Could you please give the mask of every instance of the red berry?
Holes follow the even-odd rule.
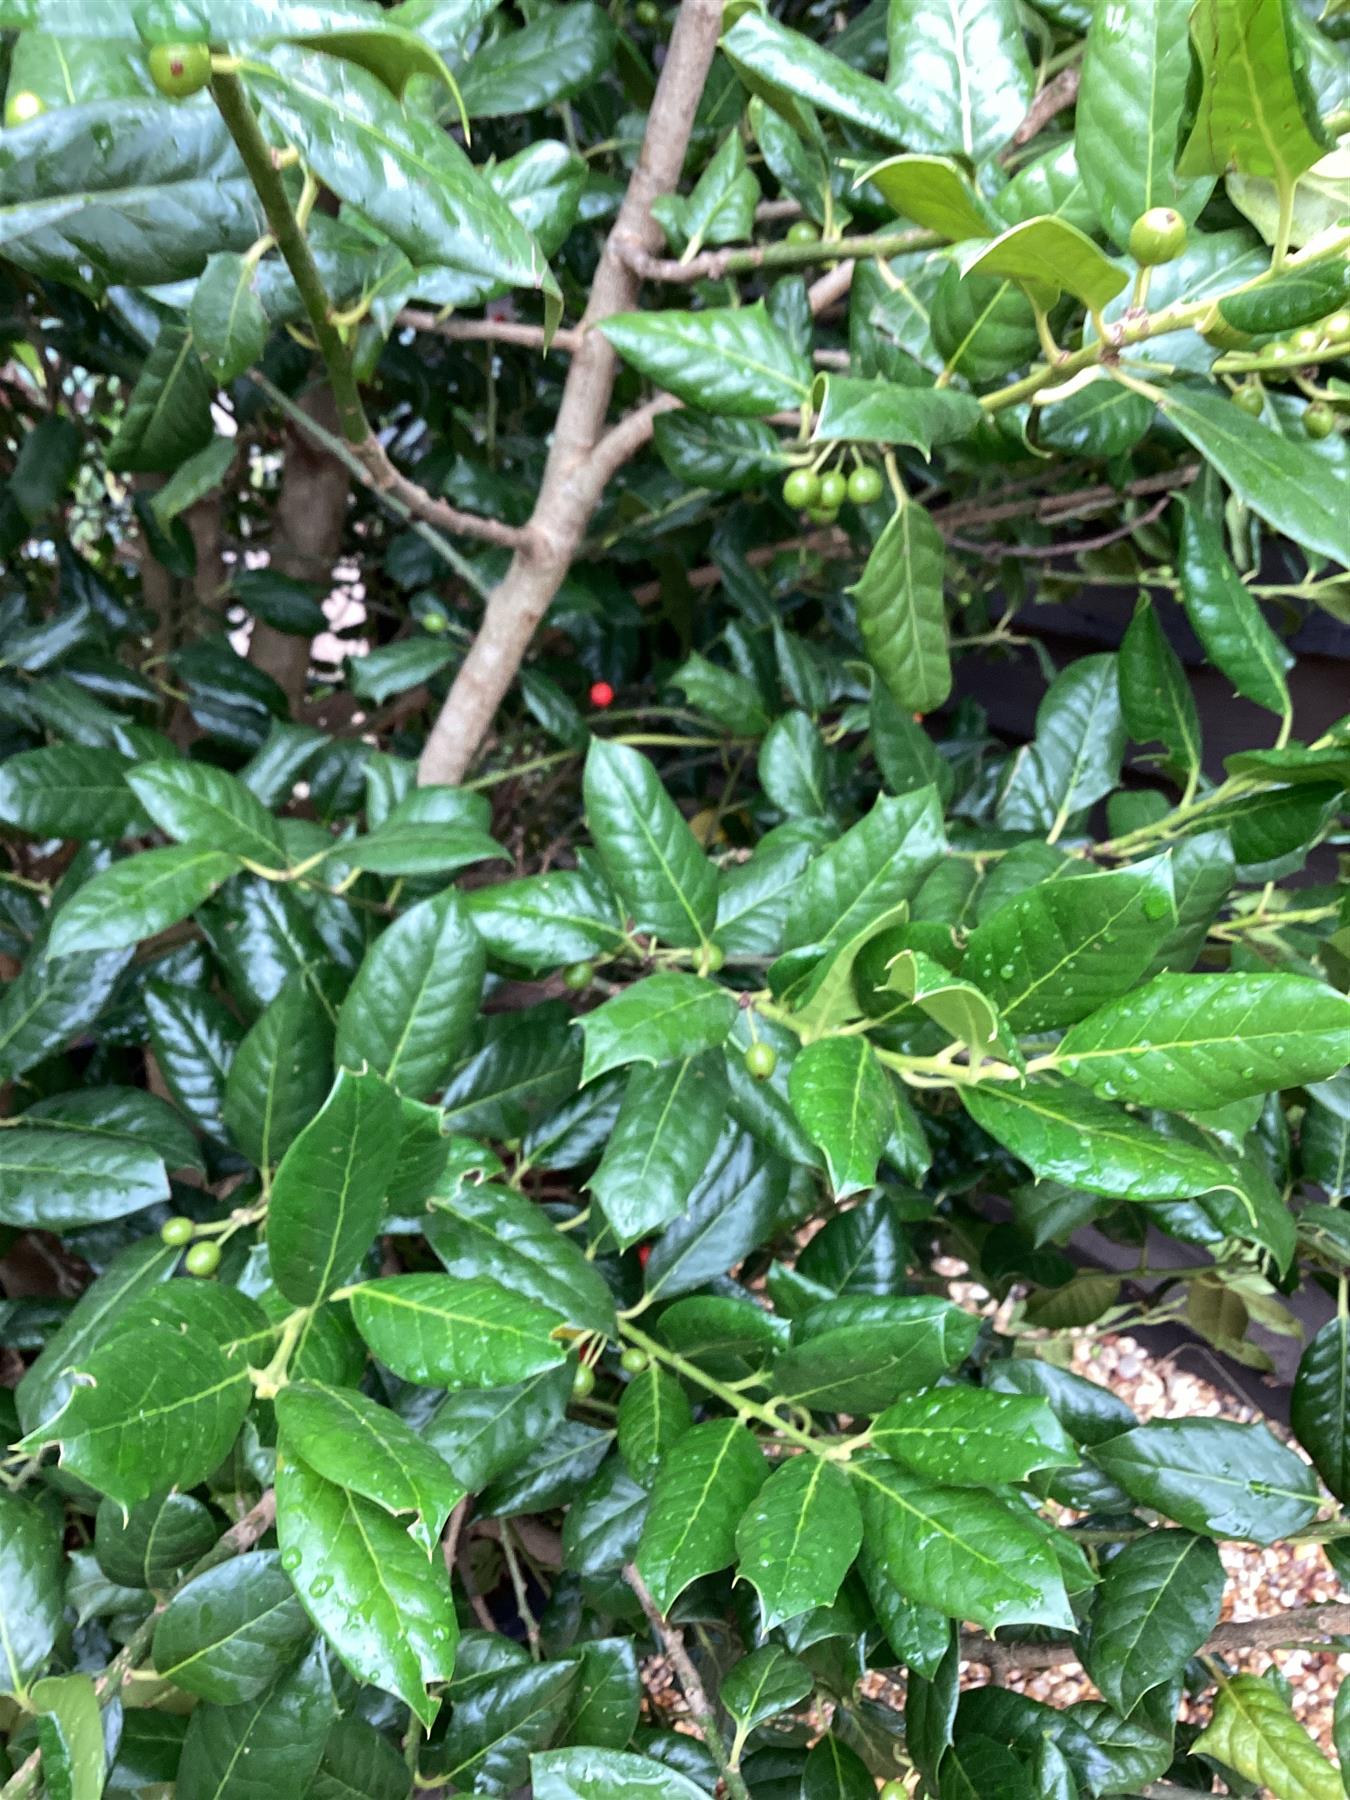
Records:
[[[640,1267],[645,1270],[651,1253],[651,1246],[647,1244],[642,1244],[638,1249],[637,1254]]]
[[[613,702],[615,695],[611,684],[606,681],[601,680],[593,683],[589,691],[589,698],[592,705],[599,709],[608,708]]]

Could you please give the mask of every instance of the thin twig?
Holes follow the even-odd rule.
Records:
[[[538,1622],[529,1604],[526,1583],[509,1527],[503,1520],[499,1540],[507,1566],[519,1615],[524,1625],[532,1659],[537,1662],[542,1658],[540,1634]]]
[[[660,1611],[635,1565],[627,1564],[623,1571],[624,1579],[635,1595],[676,1676],[688,1706],[691,1719],[700,1731],[707,1747],[720,1768],[729,1800],[750,1800],[748,1788],[738,1770],[734,1769],[714,1712],[697,1671],[687,1651],[680,1630],[669,1622]]]
[[[1220,1624],[1197,1653],[1226,1654],[1257,1648],[1261,1649],[1350,1635],[1350,1603],[1329,1603],[1290,1609],[1285,1613]],[[1042,1670],[1080,1661],[1081,1646],[1072,1642],[1001,1643],[980,1633],[964,1633],[960,1642],[963,1660],[1022,1671]]]
[[[1020,147],[1031,141],[1061,112],[1075,101],[1079,89],[1081,70],[1077,63],[1062,70],[1049,81],[1035,97],[1027,114],[1013,135],[1012,146]]]
[[[999,543],[986,543],[953,535],[946,540],[955,548],[994,561],[1010,558],[1046,560],[1064,556],[1071,556],[1103,548],[1134,534],[1159,518],[1171,501],[1171,493],[1164,493],[1143,514],[1095,537],[1045,545],[1026,545]]]
[[[893,258],[911,251],[938,247],[945,241],[930,231],[909,227],[899,231],[820,240],[804,244],[782,242],[751,247],[727,248],[705,252],[684,262],[657,256],[636,245],[624,244],[621,252],[632,271],[643,279],[675,285],[682,285],[763,271],[778,272],[799,270],[839,262]]]

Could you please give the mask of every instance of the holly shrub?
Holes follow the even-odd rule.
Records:
[[[1320,721],[1289,644],[1309,618],[1350,619],[1350,199],[1346,9],[1287,0],[873,0],[865,6],[498,0],[0,0],[9,85],[0,152],[4,590],[0,600],[0,1038],[5,1457],[0,1466],[0,1795],[221,1800],[531,1794],[538,1800],[1041,1800],[1218,1793],[1332,1800],[1343,1776],[1292,1710],[1280,1647],[1350,1645],[1343,1603],[1224,1625],[1224,1545],[1306,1545],[1349,1585],[1350,896],[1342,879],[1350,720]],[[1284,1433],[1218,1416],[1139,1418],[1070,1364],[1083,1336],[1165,1323],[1260,1371],[1300,1289],[1308,1335]],[[1026,1671],[1081,1663],[1090,1697],[1057,1708],[1020,1692]],[[1204,663],[1231,713],[1206,747],[1189,671]]]

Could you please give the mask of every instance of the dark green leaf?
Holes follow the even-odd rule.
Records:
[[[651,1070],[639,1065],[629,1074],[621,1107],[599,1165],[586,1184],[623,1249],[682,1214],[716,1144],[726,1106],[726,1080],[716,1060],[688,1057]]]
[[[218,1705],[231,1706],[257,1698],[298,1655],[311,1634],[311,1626],[280,1563],[279,1552],[267,1549],[233,1559],[199,1575],[172,1598],[156,1624],[153,1645],[154,1667],[161,1678]]]
[[[754,1585],[760,1596],[763,1628],[767,1631],[814,1608],[831,1606],[860,1546],[862,1528],[856,1498],[841,1468],[821,1457],[805,1455],[789,1459],[769,1477],[737,1527],[736,1542],[740,1576]]]
[[[317,1766],[337,1708],[323,1652],[316,1646],[299,1666],[281,1675],[272,1686],[249,1700],[225,1706],[205,1701],[193,1708],[174,1791],[179,1800],[249,1800],[260,1791],[303,1793]]]
[[[6,1131],[0,1139],[0,1224],[59,1232],[122,1217],[169,1198],[169,1186],[162,1159],[149,1147],[112,1138],[93,1142],[87,1132],[37,1128]]]
[[[898,705],[908,711],[924,713],[936,710],[950,694],[951,678],[943,589],[944,549],[942,537],[924,509],[912,501],[893,514],[854,588],[860,629],[868,657]]]
[[[1037,1469],[1068,1466],[1077,1461],[1076,1451],[1044,1401],[955,1385],[898,1401],[878,1418],[871,1433],[874,1446],[892,1461],[930,1480],[960,1486],[988,1486],[1021,1481]]]
[[[808,1137],[823,1151],[836,1200],[875,1185],[878,1163],[892,1129],[894,1102],[891,1084],[870,1043],[860,1035],[827,1037],[805,1046],[793,1061],[788,1082],[792,1108]]]
[[[736,1556],[736,1527],[766,1479],[767,1469],[754,1437],[737,1420],[717,1420],[697,1426],[684,1433],[658,1471],[635,1562],[659,1609],[665,1613],[695,1578],[728,1566]]]
[[[56,1518],[30,1499],[8,1492],[0,1496],[0,1684],[7,1695],[21,1693],[44,1668],[61,1626],[64,1606],[62,1542]]]
[[[462,1183],[450,1192],[434,1194],[424,1226],[427,1240],[448,1274],[464,1279],[486,1275],[514,1293],[523,1295],[570,1324],[612,1336],[616,1329],[614,1303],[604,1279],[573,1240],[558,1231],[540,1206],[510,1189],[488,1183]]]
[[[142,851],[94,875],[64,906],[53,927],[50,943],[51,953],[62,956],[85,950],[122,948],[154,935],[185,918],[240,867],[235,857],[222,851],[199,844]]]
[[[1020,22],[1011,0],[968,0],[952,9],[929,0],[910,0],[890,10],[888,85],[896,95],[906,119],[903,138],[909,148],[941,155],[950,152],[977,163],[1005,145],[1025,114],[1034,88]]]
[[[1192,505],[1183,508],[1178,564],[1181,597],[1188,617],[1210,660],[1226,675],[1240,694],[1277,715],[1287,714],[1290,704],[1285,675],[1294,658],[1266,622],[1258,605],[1239,578],[1228,557],[1218,530]]]
[[[694,947],[707,940],[717,909],[717,875],[649,761],[631,748],[595,739],[587,756],[584,787],[587,819],[609,876],[639,930],[652,932],[663,944]]]
[[[762,301],[745,307],[709,308],[700,312],[618,313],[604,320],[600,328],[625,361],[679,399],[718,415],[749,418],[786,409],[797,410],[808,400],[811,384],[811,366],[770,317]]]
[[[565,1360],[565,1348],[553,1336],[558,1316],[486,1279],[460,1280],[437,1274],[414,1274],[386,1278],[356,1287],[351,1293],[352,1313],[358,1329],[375,1354],[404,1379],[424,1386],[491,1387],[520,1382]]]
[[[1146,1692],[1178,1675],[1218,1622],[1226,1577],[1216,1549],[1209,1540],[1183,1531],[1157,1530],[1122,1546],[1107,1564],[1094,1601],[1084,1657],[1087,1670],[1104,1696],[1121,1715],[1129,1714]]]
[[[165,834],[187,844],[207,845],[274,870],[284,868],[288,860],[279,825],[244,784],[225,771],[205,763],[154,761],[137,765],[125,777],[148,815]]]
[[[1164,635],[1150,599],[1142,595],[1120,648],[1119,681],[1122,712],[1130,735],[1138,744],[1160,742],[1168,753],[1169,765],[1189,781],[1194,778],[1201,764],[1200,725],[1195,703],[1182,665]]]
[[[223,1116],[232,1138],[259,1169],[274,1167],[323,1104],[330,1088],[329,1070],[332,1065],[333,1028],[330,1016],[305,975],[300,972],[292,976],[240,1043],[225,1081]]]
[[[1290,1409],[1291,1424],[1300,1444],[1308,1452],[1327,1487],[1339,1499],[1350,1490],[1350,1323],[1340,1315],[1324,1324],[1303,1350],[1292,1390]]]
[[[668,969],[634,983],[582,1018],[586,1050],[582,1078],[585,1083],[611,1069],[634,1061],[660,1065],[692,1058],[723,1043],[732,1028],[737,1010],[733,995],[712,981]]]
[[[1300,1529],[1315,1515],[1318,1505],[1316,1479],[1306,1464],[1274,1439],[1264,1427],[1209,1417],[1144,1424],[1093,1448],[1093,1459],[1136,1500],[1196,1532],[1269,1544]]]

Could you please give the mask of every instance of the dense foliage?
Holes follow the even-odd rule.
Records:
[[[0,600],[0,1039],[5,1459],[0,1466],[2,1798],[532,1795],[543,1800],[1050,1800],[1201,1792],[1333,1800],[1344,1778],[1294,1716],[1282,1675],[1233,1671],[1219,1543],[1316,1542],[1349,1585],[1350,903],[1341,875],[1350,721],[1306,727],[1289,640],[1310,613],[1350,619],[1350,192],[1345,8],[1276,0],[874,0],[865,7],[450,0],[0,0],[9,63],[0,158],[4,593]],[[1295,1440],[1211,1416],[1150,1421],[1067,1366],[1080,1334],[1170,1320],[1258,1370],[1300,1284],[1325,1304],[1291,1396]],[[1055,1710],[1014,1690],[1019,1661],[1080,1660],[1101,1698]],[[1100,647],[1057,666],[1036,635],[1041,601],[1074,601]],[[1241,695],[1224,756],[1207,749],[1185,657]],[[1037,690],[1027,742],[993,731],[972,687]],[[1347,1641],[1336,1606],[1245,1641]],[[1084,1259],[1088,1225],[1134,1261],[1124,1278]]]

